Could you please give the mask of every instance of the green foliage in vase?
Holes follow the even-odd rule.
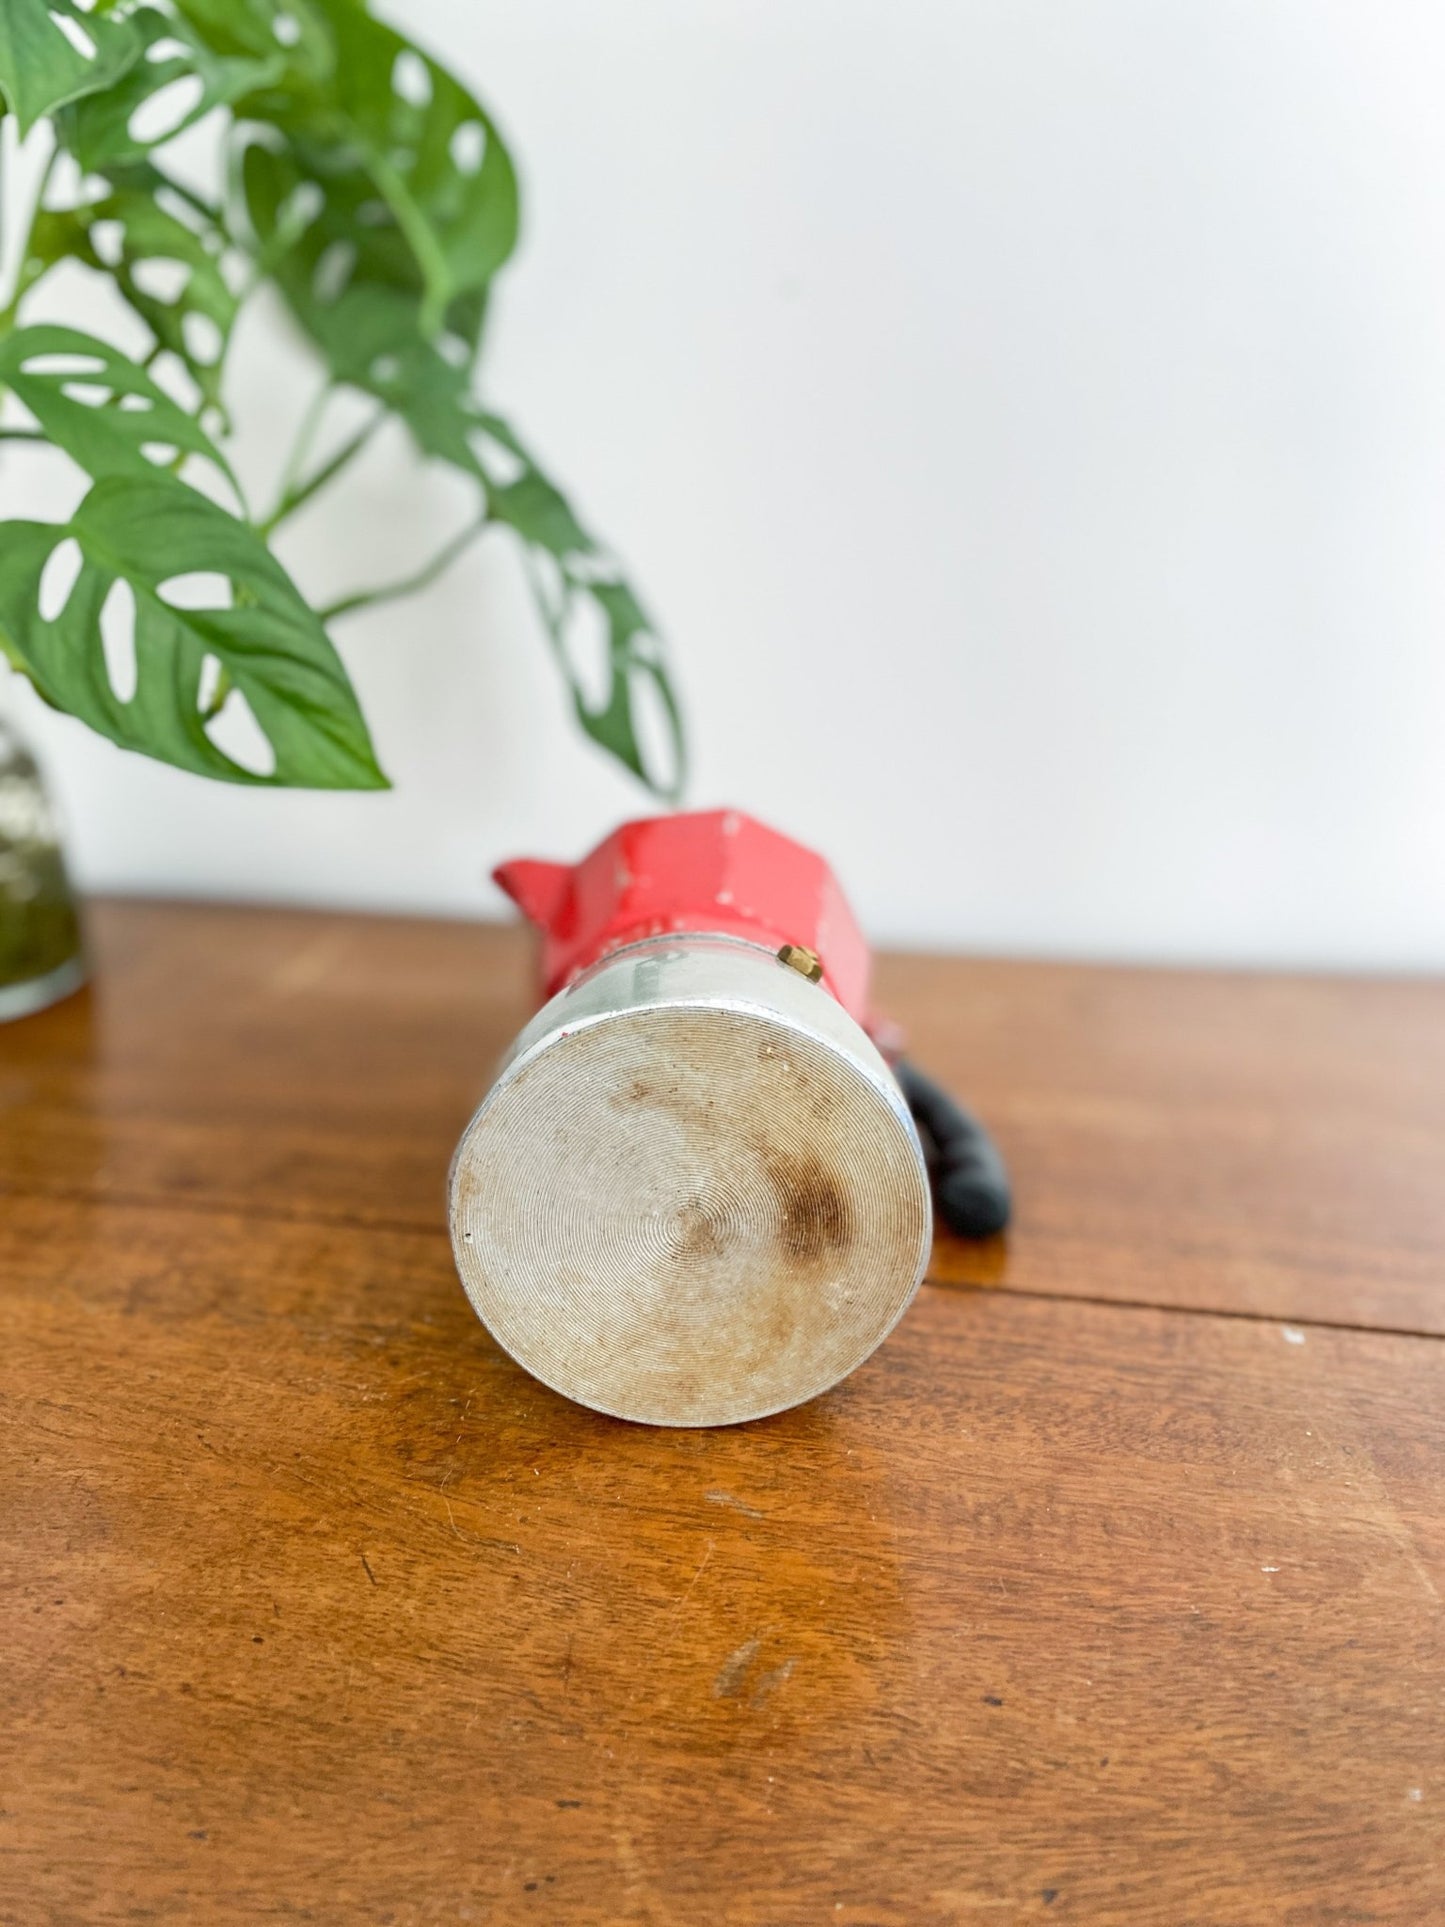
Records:
[[[451,72],[352,0],[0,0],[0,99],[22,137],[51,143],[0,314],[0,396],[9,395],[6,443],[47,442],[77,463],[91,485],[68,523],[0,522],[0,651],[48,701],[125,747],[222,780],[331,788],[384,787],[366,723],[327,628],[342,615],[428,582],[486,528],[503,525],[522,546],[541,615],[582,729],[660,794],[674,794],[683,769],[681,719],[656,636],[638,598],[509,425],[478,398],[477,367],[492,284],[517,242],[518,188],[512,161],[492,119]],[[313,608],[268,547],[274,531],[338,476],[389,418],[401,421],[421,455],[461,471],[476,494],[472,518],[407,580]],[[273,285],[323,365],[323,382],[270,505],[252,510],[227,458],[226,360],[240,306],[264,283]],[[107,279],[146,331],[139,359],[80,329],[25,321],[25,304],[43,278],[66,260]],[[239,694],[269,743],[273,766],[265,775],[244,767],[213,740],[216,719]],[[107,669],[100,614],[117,592],[132,600],[136,686],[122,700]],[[219,177],[209,193],[180,176],[168,144],[209,116],[221,120]],[[324,461],[311,453],[327,407],[343,389],[367,398],[367,420]],[[579,619],[605,639],[606,687],[589,695],[568,651]],[[642,719],[648,700],[663,729],[665,773],[650,767]],[[57,203],[58,159],[76,186]],[[57,613],[46,570],[67,589]]]

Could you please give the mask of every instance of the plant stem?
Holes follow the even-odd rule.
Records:
[[[357,610],[408,595],[427,586],[450,566],[489,524],[491,518],[484,513],[454,536],[417,571],[402,579],[373,589],[354,593],[320,609],[318,613],[322,622],[329,622]]]
[[[334,391],[334,383],[328,378],[313,397],[304,414],[284,466],[279,485],[276,505],[261,526],[263,532],[273,527],[281,517],[284,505],[296,481]]]
[[[271,512],[257,525],[259,534],[266,536],[328,483],[360,453],[380,425],[387,411],[383,406],[304,482],[291,482],[286,485]],[[293,460],[288,466],[288,475],[300,466]]]
[[[390,208],[421,270],[425,287],[420,318],[421,331],[429,336],[439,328],[444,318],[449,271],[447,260],[431,224],[423,215],[400,173],[379,151],[369,145],[366,152],[366,165],[381,195]]]

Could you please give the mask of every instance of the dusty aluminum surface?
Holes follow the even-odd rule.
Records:
[[[829,995],[754,946],[726,938],[658,939],[614,954],[537,1014],[459,1144],[452,1171],[451,1225],[459,1272],[472,1304],[499,1343],[530,1372],[563,1394],[601,1411],[649,1423],[686,1426],[734,1423],[791,1407],[839,1382],[871,1353],[912,1301],[928,1255],[932,1213],[922,1152],[899,1090],[871,1042]]]

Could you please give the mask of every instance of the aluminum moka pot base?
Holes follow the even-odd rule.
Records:
[[[767,949],[736,937],[696,934],[655,938],[611,952],[545,1005],[524,1031],[460,1142],[452,1166],[449,1214],[459,1273],[473,1306],[499,1344],[540,1381],[601,1413],[661,1426],[712,1426],[760,1418],[814,1398],[853,1371],[891,1330],[916,1293],[930,1249],[931,1201],[922,1148],[900,1089],[873,1043],[838,1001]]]

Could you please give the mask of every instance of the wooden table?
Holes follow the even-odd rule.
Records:
[[[0,1032],[0,1919],[5,1922],[734,1923],[876,1927],[1038,1920],[1190,1926],[1445,1921],[1445,985],[890,958],[880,993],[910,1028],[914,1052],[989,1116],[1014,1166],[1021,1208],[1008,1248],[946,1245],[904,1326],[847,1385],[807,1408],[740,1430],[666,1434],[565,1405],[499,1355],[461,1296],[442,1219],[443,1180],[453,1142],[529,1001],[529,954],[515,933],[464,925],[115,903],[95,908],[96,992]]]

